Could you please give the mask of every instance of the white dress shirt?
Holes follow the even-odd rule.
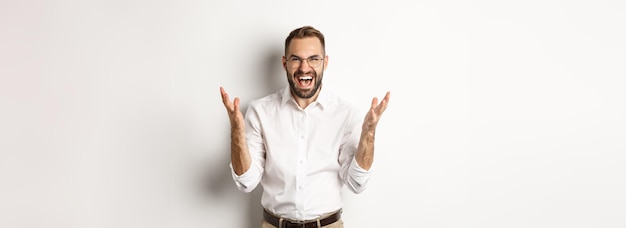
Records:
[[[365,188],[371,173],[359,167],[354,157],[358,146],[364,114],[354,106],[341,99],[322,90],[316,100],[304,109],[299,108],[287,87],[275,93],[251,102],[245,114],[245,132],[252,163],[250,168],[240,176],[235,174],[231,167],[232,176],[239,190],[250,193],[260,182],[264,190],[261,201],[263,207],[275,214],[293,220],[305,220],[314,219],[324,214],[338,210],[342,207],[341,190],[344,184],[354,193],[361,193]]]

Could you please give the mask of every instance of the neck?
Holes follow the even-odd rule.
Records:
[[[301,109],[305,109],[307,107],[317,99],[321,90],[321,88],[317,90],[317,92],[310,98],[301,98],[296,95],[292,92],[291,93],[291,94],[294,98],[296,102]]]

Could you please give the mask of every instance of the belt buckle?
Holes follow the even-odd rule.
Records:
[[[306,224],[308,224],[304,221],[286,221],[286,227],[291,228],[306,228]]]

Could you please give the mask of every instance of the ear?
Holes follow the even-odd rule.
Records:
[[[324,58],[324,69],[327,69],[329,57],[326,55]]]
[[[282,65],[284,70],[287,70],[286,63],[287,65],[286,57],[284,56],[282,56]]]

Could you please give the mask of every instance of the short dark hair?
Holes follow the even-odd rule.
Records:
[[[285,41],[285,53],[286,53],[289,47],[291,41],[295,38],[317,37],[320,40],[324,54],[325,54],[325,42],[324,35],[318,30],[311,26],[304,26],[291,31]]]

